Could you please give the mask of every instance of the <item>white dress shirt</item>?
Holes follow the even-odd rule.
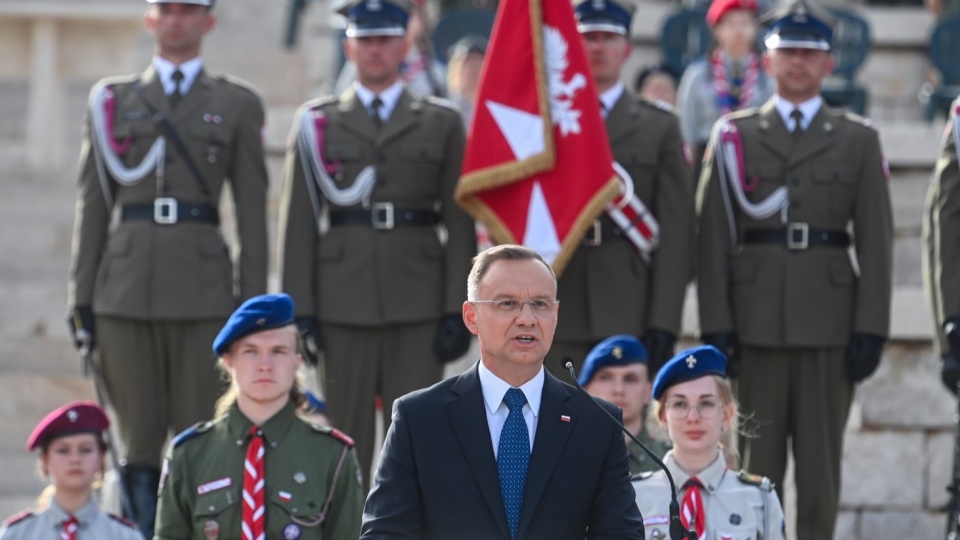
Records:
[[[482,360],[479,364],[479,375],[485,406],[486,416],[493,446],[494,456],[497,456],[501,432],[508,416],[509,409],[503,400],[507,392],[512,386],[498,377],[485,367]],[[527,402],[522,409],[523,416],[527,426],[531,449],[532,453],[545,377],[542,365],[540,371],[531,380],[519,387],[526,397]]]
[[[378,94],[375,93],[358,82],[355,83],[355,89],[356,95],[368,112],[372,113],[372,103],[375,98],[379,97],[382,103],[379,109],[379,115],[382,121],[386,123],[395,107],[403,89],[403,83],[399,80],[392,85]]]
[[[812,120],[822,106],[822,99],[819,95],[798,105],[786,100],[777,94],[775,97],[775,106],[789,132],[793,132],[795,123],[791,115],[794,109],[799,109],[803,116],[801,123],[803,130],[807,130],[811,124]]]
[[[615,85],[600,94],[599,99],[602,105],[601,112],[603,118],[606,119],[608,115],[622,95],[625,90],[625,87],[622,81],[618,81]]]
[[[171,76],[178,68],[184,76],[180,84],[180,94],[183,96],[187,94],[192,85],[203,66],[202,60],[199,56],[178,66],[167,60],[160,57],[153,57],[153,65],[160,79],[165,94],[169,96],[173,93],[176,87],[176,83]]]

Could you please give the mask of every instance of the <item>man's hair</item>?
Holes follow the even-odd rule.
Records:
[[[543,258],[540,254],[533,250],[524,246],[507,244],[493,247],[486,250],[475,256],[472,262],[473,265],[469,274],[467,284],[467,295],[468,301],[478,300],[477,296],[481,280],[493,264],[498,261],[513,261],[536,260],[543,264],[548,269],[556,284],[556,276],[552,268]]]

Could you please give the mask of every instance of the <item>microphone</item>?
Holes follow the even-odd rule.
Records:
[[[562,365],[569,373],[573,384],[582,395],[606,414],[614,424],[646,453],[650,456],[666,475],[670,484],[671,500],[669,507],[669,528],[671,540],[683,540],[688,537],[688,532],[683,530],[683,526],[680,520],[676,485],[671,473],[659,457],[647,447],[603,406],[581,386],[577,378],[572,357],[566,355],[561,358]]]

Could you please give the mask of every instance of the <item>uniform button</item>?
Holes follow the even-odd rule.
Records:
[[[298,508],[293,508],[290,510],[294,513],[297,513],[298,512]]]
[[[275,448],[277,446],[277,442],[272,442],[270,446]]]
[[[212,506],[209,506],[208,510],[212,512],[213,511],[215,510],[215,506],[211,505]]]
[[[243,444],[243,440],[237,440],[236,442],[237,446],[242,446]]]

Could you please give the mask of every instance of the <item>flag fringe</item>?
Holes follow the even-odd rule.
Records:
[[[614,174],[604,187],[597,192],[585,206],[571,228],[571,232],[566,237],[557,256],[552,264],[555,274],[559,278],[575,252],[579,248],[586,233],[593,223],[605,210],[605,205],[620,194],[620,182]]]

